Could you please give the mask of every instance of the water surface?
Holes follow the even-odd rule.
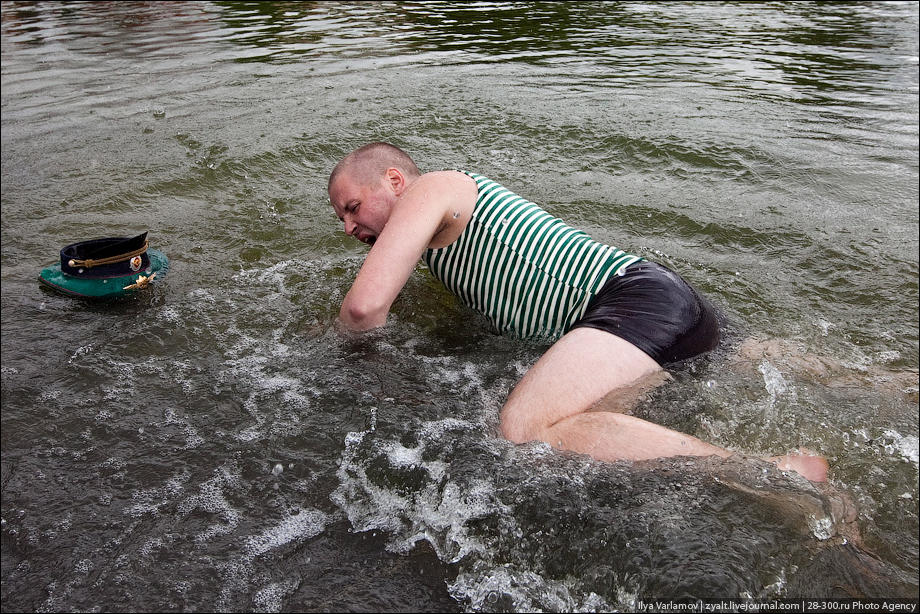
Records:
[[[918,12],[916,3],[6,3],[2,4],[2,602],[4,610],[485,611],[630,610],[652,597],[783,597],[918,594]],[[372,139],[392,141],[408,150],[424,169],[464,168],[490,176],[603,241],[673,267],[712,298],[726,316],[724,349],[672,371],[675,380],[641,400],[635,413],[744,454],[780,453],[805,446],[828,456],[834,470],[824,490],[755,462],[676,459],[613,465],[498,438],[498,411],[511,387],[546,348],[495,336],[422,269],[411,278],[384,329],[355,338],[336,332],[334,317],[367,248],[344,235],[324,193],[327,175],[340,156]],[[36,276],[68,242],[143,232],[171,259],[170,272],[148,293],[112,304],[83,303],[41,289]]]

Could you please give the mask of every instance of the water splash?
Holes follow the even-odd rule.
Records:
[[[908,461],[917,467],[920,462],[920,439],[916,436],[905,436],[891,429],[887,429],[883,433],[887,440],[884,444],[884,450],[890,454],[901,456],[904,460]]]
[[[451,480],[447,464],[430,453],[429,446],[447,435],[454,437],[473,428],[472,424],[451,418],[422,425],[419,445],[413,446],[377,439],[369,431],[348,433],[341,463],[337,475],[341,483],[329,498],[344,510],[355,531],[383,530],[393,534],[387,549],[400,553],[408,553],[421,539],[429,542],[442,561],[456,562],[473,552],[484,551],[486,547],[467,530],[470,522],[499,512],[503,506],[494,499],[494,490],[485,479],[462,485]]]
[[[795,390],[787,381],[779,370],[768,360],[764,359],[758,367],[758,371],[762,374],[766,391],[769,395],[768,406],[764,416],[769,420],[774,420],[778,417],[777,404],[781,397],[788,396],[791,403],[795,401]]]

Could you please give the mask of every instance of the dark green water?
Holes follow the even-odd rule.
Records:
[[[865,595],[918,598],[918,11],[916,3],[2,3],[2,603],[4,611],[511,611],[632,610],[651,597],[793,597]],[[725,348],[675,372],[673,381],[638,404],[636,413],[745,454],[767,454],[809,446],[832,461],[832,483],[823,490],[757,463],[676,460],[611,465],[505,442],[497,436],[498,411],[511,387],[545,348],[494,336],[421,268],[405,288],[385,329],[355,339],[337,334],[333,320],[367,248],[344,235],[324,193],[327,174],[341,155],[370,140],[389,140],[408,150],[424,169],[464,168],[490,176],[600,240],[671,266],[708,294],[726,315]],[[143,232],[172,260],[168,275],[148,293],[113,304],[88,304],[47,292],[36,278],[68,242]],[[847,500],[856,517],[843,522],[839,509]]]

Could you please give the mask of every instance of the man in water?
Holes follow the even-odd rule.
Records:
[[[328,196],[347,233],[372,247],[343,302],[339,318],[344,327],[359,331],[384,326],[390,307],[423,256],[433,274],[463,302],[487,317],[499,332],[537,340],[554,340],[554,344],[527,372],[508,397],[499,417],[502,434],[515,443],[542,440],[557,448],[587,454],[602,461],[647,459],[676,456],[732,456],[731,452],[677,431],[616,411],[588,411],[599,399],[661,373],[663,364],[683,360],[716,348],[719,336],[717,319],[710,304],[680,277],[664,267],[598,242],[480,174],[453,171],[421,173],[411,157],[393,145],[377,142],[358,148],[340,161],[329,177]],[[813,481],[826,481],[827,463],[820,457],[802,454],[768,458],[783,470],[793,470]]]

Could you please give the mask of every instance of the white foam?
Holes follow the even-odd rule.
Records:
[[[834,535],[833,522],[830,517],[826,516],[819,518],[813,515],[808,515],[807,522],[814,536],[819,540],[823,541],[828,539]]]
[[[89,345],[78,347],[72,355],[68,361],[68,364],[72,364],[83,356],[89,354],[93,351],[93,345],[89,343]]]
[[[176,308],[171,306],[167,306],[160,310],[159,315],[167,322],[178,325],[182,323],[182,318],[179,312]]]
[[[289,267],[299,268],[296,261],[282,261],[264,269],[250,269],[241,271],[233,276],[232,280],[247,286],[251,286],[253,281],[263,284],[272,285],[278,293],[277,295],[263,298],[269,300],[287,295],[286,282],[288,277],[285,273]]]
[[[151,489],[143,490],[132,493],[132,499],[133,503],[125,508],[125,513],[129,516],[136,518],[149,514],[155,517],[158,515],[160,506],[164,505],[167,502],[161,498],[159,489]]]
[[[833,329],[837,327],[837,325],[819,317],[815,321],[815,323],[821,331],[822,336],[828,336],[829,330]]]
[[[150,556],[153,551],[162,548],[164,545],[163,539],[155,538],[147,541],[143,544],[139,550],[139,553],[144,556]]]
[[[901,353],[896,350],[884,350],[886,351],[881,351],[876,354],[878,362],[887,363],[893,362],[901,358]]]
[[[884,435],[892,441],[885,444],[885,450],[890,454],[896,454],[917,466],[920,461],[920,439],[916,436],[904,436],[892,429],[884,430]]]
[[[226,354],[239,357],[226,360],[226,369],[219,374],[218,380],[223,383],[240,384],[250,391],[242,405],[256,422],[241,429],[235,436],[241,442],[251,442],[272,435],[294,435],[301,431],[301,416],[311,408],[310,394],[316,396],[316,392],[303,389],[300,379],[266,371],[276,366],[276,361],[269,355],[284,356],[291,350],[286,346],[279,350],[275,341],[269,342],[254,339],[240,334],[240,339]],[[272,413],[268,415],[263,408],[272,408]],[[275,337],[281,332],[276,331]]]
[[[466,420],[450,417],[439,420],[429,421],[421,425],[420,430],[420,435],[423,440],[437,440],[444,436],[447,431],[463,430],[467,431],[476,429],[476,425]]]
[[[421,462],[421,451],[418,447],[414,448],[408,448],[400,444],[387,444],[386,454],[394,466],[416,468]]]
[[[769,405],[772,410],[778,399],[783,396],[789,394],[794,402],[795,397],[794,390],[785,379],[780,371],[771,363],[767,360],[763,360],[757,369],[763,376],[766,391],[770,394]]]
[[[118,471],[123,470],[127,464],[124,460],[113,457],[110,457],[104,461],[99,466],[106,469],[110,469]]]
[[[214,295],[208,290],[203,288],[196,288],[188,293],[188,297],[194,301],[203,301],[212,304],[216,304],[216,299]]]
[[[841,361],[841,365],[846,368],[852,369],[864,373],[868,371],[869,367],[873,364],[873,360],[860,349],[853,347],[851,349],[852,355],[850,359],[844,360]]]
[[[39,395],[39,402],[46,403],[50,401],[58,401],[61,395],[61,390],[43,390]],[[4,371],[5,374],[8,371]],[[18,373],[18,371],[14,371]]]
[[[279,524],[264,531],[257,536],[247,538],[244,549],[250,559],[289,543],[300,542],[318,535],[324,530],[328,520],[327,515],[319,510],[311,509],[302,509],[284,518]]]
[[[419,430],[421,443],[413,448],[394,441],[364,441],[370,431],[349,433],[345,440],[345,451],[337,474],[341,485],[329,496],[346,514],[355,531],[382,530],[392,535],[387,549],[400,553],[409,553],[420,540],[428,541],[443,562],[457,562],[473,552],[485,551],[486,546],[467,529],[471,520],[502,512],[505,508],[494,495],[494,486],[483,480],[461,485],[451,482],[448,474],[449,464],[439,459],[423,460],[426,442],[438,441],[446,431],[474,428],[470,423],[453,418],[424,423]],[[381,452],[393,469],[410,469],[424,472],[425,476],[414,489],[405,490],[380,484],[368,477],[364,449],[371,446],[370,462],[377,463]]]
[[[201,533],[193,538],[195,542],[206,542],[215,536],[228,533],[237,527],[241,521],[241,515],[226,499],[223,492],[225,488],[231,489],[239,487],[239,477],[226,468],[222,467],[216,471],[215,476],[200,485],[198,493],[180,502],[177,508],[177,512],[180,517],[186,516],[197,509],[217,516],[224,522],[220,524],[212,524]]]
[[[182,449],[193,449],[202,444],[204,440],[198,433],[196,428],[185,419],[178,416],[177,412],[171,408],[168,408],[164,411],[165,425],[180,425],[186,437],[186,444]]]
[[[460,601],[470,600],[469,611],[496,611],[500,605],[499,612],[510,606],[513,611],[535,612],[546,611],[579,612],[617,611],[614,607],[592,591],[580,599],[574,596],[570,587],[564,582],[549,580],[534,571],[518,569],[507,564],[496,566],[479,573],[461,573],[449,587],[450,594]]]
[[[291,580],[281,583],[271,583],[258,590],[253,597],[253,603],[257,612],[281,612],[284,606],[283,599],[297,589],[299,583],[293,580]]]
[[[778,573],[775,581],[767,585],[761,590],[757,596],[758,599],[779,598],[782,594],[787,584],[786,572],[785,568],[781,568]]]
[[[222,568],[226,573],[217,606],[218,611],[229,609],[227,604],[234,589],[245,589],[253,575],[253,559],[287,544],[297,544],[322,533],[329,521],[328,515],[321,511],[309,507],[309,509],[299,509],[293,514],[284,518],[276,525],[268,528],[258,535],[247,538],[242,549],[243,553],[240,558],[226,563]],[[297,582],[289,581],[282,584],[271,583],[258,590],[253,599],[258,611],[278,612],[282,610],[284,596],[297,588]]]

